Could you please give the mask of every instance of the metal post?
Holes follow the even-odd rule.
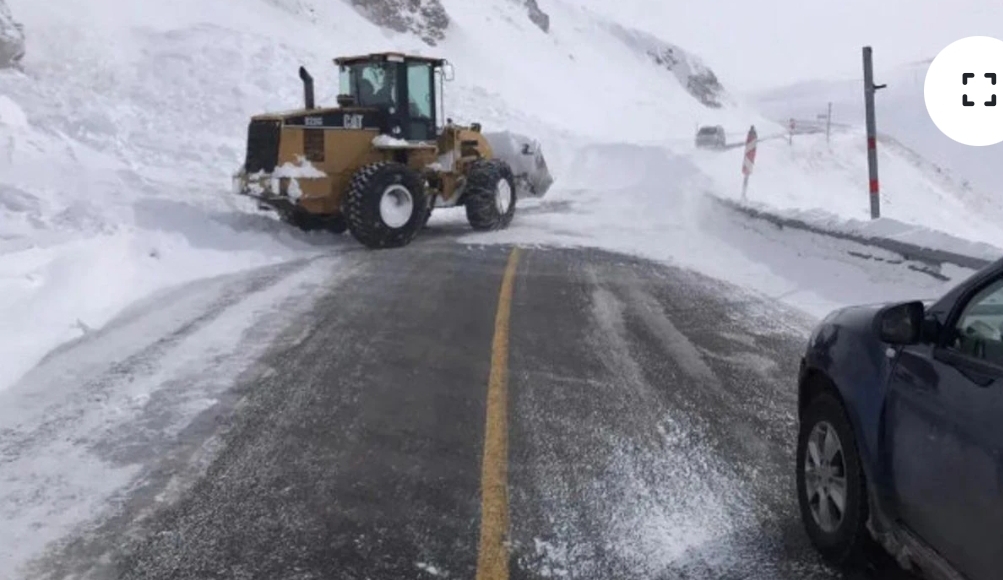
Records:
[[[831,142],[830,141],[831,117],[832,115],[832,104],[830,101],[828,104],[827,118],[826,129],[826,133],[827,143]]]
[[[745,174],[743,177],[742,194],[742,202],[746,201],[747,197],[747,189],[749,178],[749,174]]]
[[[875,91],[887,85],[874,85],[873,78],[872,51],[871,46],[864,46],[863,51],[865,109],[867,140],[869,183],[870,207],[872,220],[880,217],[880,203],[876,143],[876,129],[874,95]]]

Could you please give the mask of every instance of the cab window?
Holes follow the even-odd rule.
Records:
[[[432,69],[429,63],[409,63],[407,67],[407,76],[410,114],[412,118],[432,119]]]
[[[368,62],[349,65],[343,68],[340,75],[340,93],[352,95],[355,99],[359,106],[368,107],[393,106],[397,104],[397,97],[395,67],[392,63],[372,62]]]

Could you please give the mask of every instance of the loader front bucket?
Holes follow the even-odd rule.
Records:
[[[505,132],[484,133],[483,135],[491,147],[495,157],[506,161],[512,169],[515,179],[516,193],[518,197],[543,197],[555,180],[550,173],[543,155],[540,143],[526,136],[510,132]]]

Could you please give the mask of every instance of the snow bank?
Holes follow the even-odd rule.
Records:
[[[558,181],[545,199],[522,202],[517,217],[507,230],[463,236],[460,241],[471,245],[500,243],[568,247],[595,247],[644,257],[690,269],[741,286],[747,291],[787,303],[816,318],[847,304],[940,295],[948,285],[970,274],[972,269],[950,264],[933,268],[884,249],[809,231],[781,230],[769,222],[753,218],[724,206],[707,193],[715,190],[716,182],[692,157],[692,152],[678,152],[668,147],[613,142],[563,146],[575,153],[560,165]],[[432,227],[454,220],[461,225],[464,215],[445,211],[433,215]]]
[[[750,216],[770,222],[782,227],[791,227],[838,238],[856,241],[862,244],[895,252],[906,258],[936,265],[949,263],[968,268],[979,269],[1003,256],[1003,249],[987,244],[969,241],[933,229],[907,224],[887,218],[867,221],[843,218],[820,210],[778,210],[762,204],[745,204],[729,200],[721,200],[724,205]]]
[[[824,134],[795,135],[791,146],[784,135],[769,135],[761,131],[754,171],[749,180],[748,201],[760,207],[799,211],[820,210],[849,222],[865,222],[870,220],[865,132],[861,129],[850,128],[837,130],[828,144]],[[1003,217],[972,198],[970,191],[952,181],[949,175],[937,171],[921,158],[887,144],[879,147],[879,170],[881,190],[881,215],[891,221],[927,230],[944,232],[947,236],[1003,248],[1003,229],[998,226]],[[713,179],[715,194],[730,199],[741,199],[743,147],[722,152],[692,151],[688,157]],[[895,233],[901,236],[901,228],[896,228]]]

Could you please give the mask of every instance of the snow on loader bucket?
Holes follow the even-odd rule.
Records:
[[[544,196],[553,181],[537,141],[509,132],[483,134],[479,122],[461,126],[444,117],[437,95],[443,92],[442,82],[451,79],[451,66],[443,59],[396,53],[380,53],[336,58],[341,77],[341,89],[336,106],[315,106],[312,76],[301,67],[305,106],[298,110],[253,116],[248,124],[246,160],[234,177],[235,192],[258,200],[259,207],[277,212],[286,221],[302,229],[324,229],[339,233],[348,230],[355,239],[373,249],[408,245],[426,224],[434,208],[463,206],[472,229],[486,231],[506,228],[512,222],[518,198]]]
[[[519,197],[543,197],[552,185],[554,180],[550,173],[542,152],[542,148],[538,142],[526,136],[506,131],[483,134],[491,147],[495,158],[506,161],[512,169],[515,181],[516,190]]]

